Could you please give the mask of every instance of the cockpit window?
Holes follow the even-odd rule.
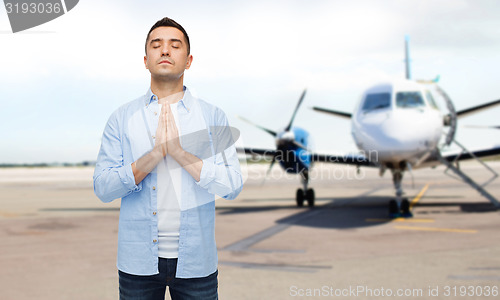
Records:
[[[421,107],[425,106],[422,96],[420,92],[398,92],[396,95],[396,103],[397,107],[406,108],[410,108]]]
[[[391,98],[391,94],[389,93],[375,93],[373,94],[367,94],[362,109],[365,111],[369,111],[377,109],[387,108],[390,107]]]
[[[432,108],[439,109],[432,95],[429,91],[426,91],[426,97],[428,101]]]

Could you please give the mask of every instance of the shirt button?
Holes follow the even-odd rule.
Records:
[[[153,212],[153,215],[156,215],[157,213],[158,212]]]
[[[156,187],[154,186],[151,188],[154,190],[156,190]]]
[[[156,96],[153,96],[153,100],[156,100]]]
[[[156,243],[158,241],[155,239],[154,238],[153,243]]]

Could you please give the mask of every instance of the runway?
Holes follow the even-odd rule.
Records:
[[[314,298],[371,299],[386,298],[429,299],[497,298],[500,285],[500,213],[473,189],[460,181],[443,174],[444,168],[414,170],[412,176],[406,172],[403,182],[404,189],[413,206],[413,219],[387,219],[387,203],[394,194],[390,173],[381,178],[375,169],[360,169],[359,175],[353,167],[317,164],[311,176],[311,185],[316,191],[316,208],[296,208],[294,191],[301,185],[298,176],[286,175],[276,166],[262,185],[267,165],[248,165],[248,176],[243,191],[235,201],[217,199],[216,238],[219,251],[219,294],[221,299],[273,299]],[[41,169],[0,169],[0,176],[0,246],[0,299],[118,299],[118,278],[115,264],[119,207],[119,201],[107,204],[101,203],[94,195],[92,189],[92,168],[45,168]],[[461,169],[480,183],[492,176],[479,163],[461,163]],[[485,187],[491,194],[500,199],[500,178]],[[500,162],[490,162],[493,169],[500,173]]]

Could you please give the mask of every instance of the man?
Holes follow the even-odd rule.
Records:
[[[227,199],[234,199],[241,190],[243,183],[234,143],[225,114],[218,108],[192,96],[187,88],[183,86],[184,71],[190,68],[193,58],[190,52],[189,38],[183,27],[171,19],[163,18],[152,27],[147,36],[144,63],[151,74],[151,85],[146,95],[124,105],[112,114],[105,128],[94,174],[94,192],[105,203],[121,197],[121,203],[118,238],[117,266],[119,270],[119,283],[120,299],[164,299],[167,285],[172,299],[217,299],[217,255],[214,233],[215,205],[215,194]]]

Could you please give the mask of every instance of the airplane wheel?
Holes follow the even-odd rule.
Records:
[[[391,200],[389,203],[389,217],[392,218],[396,218],[400,216],[400,214],[398,204],[396,201],[397,200]]]
[[[413,217],[413,215],[410,210],[410,204],[407,198],[404,198],[402,202],[401,203],[401,212],[402,216],[406,218],[411,217]]]
[[[298,207],[302,207],[304,204],[304,191],[301,189],[297,189],[296,194],[296,202]]]
[[[308,189],[306,193],[306,197],[308,202],[308,206],[310,207],[314,207],[315,198],[315,194],[313,189]]]

